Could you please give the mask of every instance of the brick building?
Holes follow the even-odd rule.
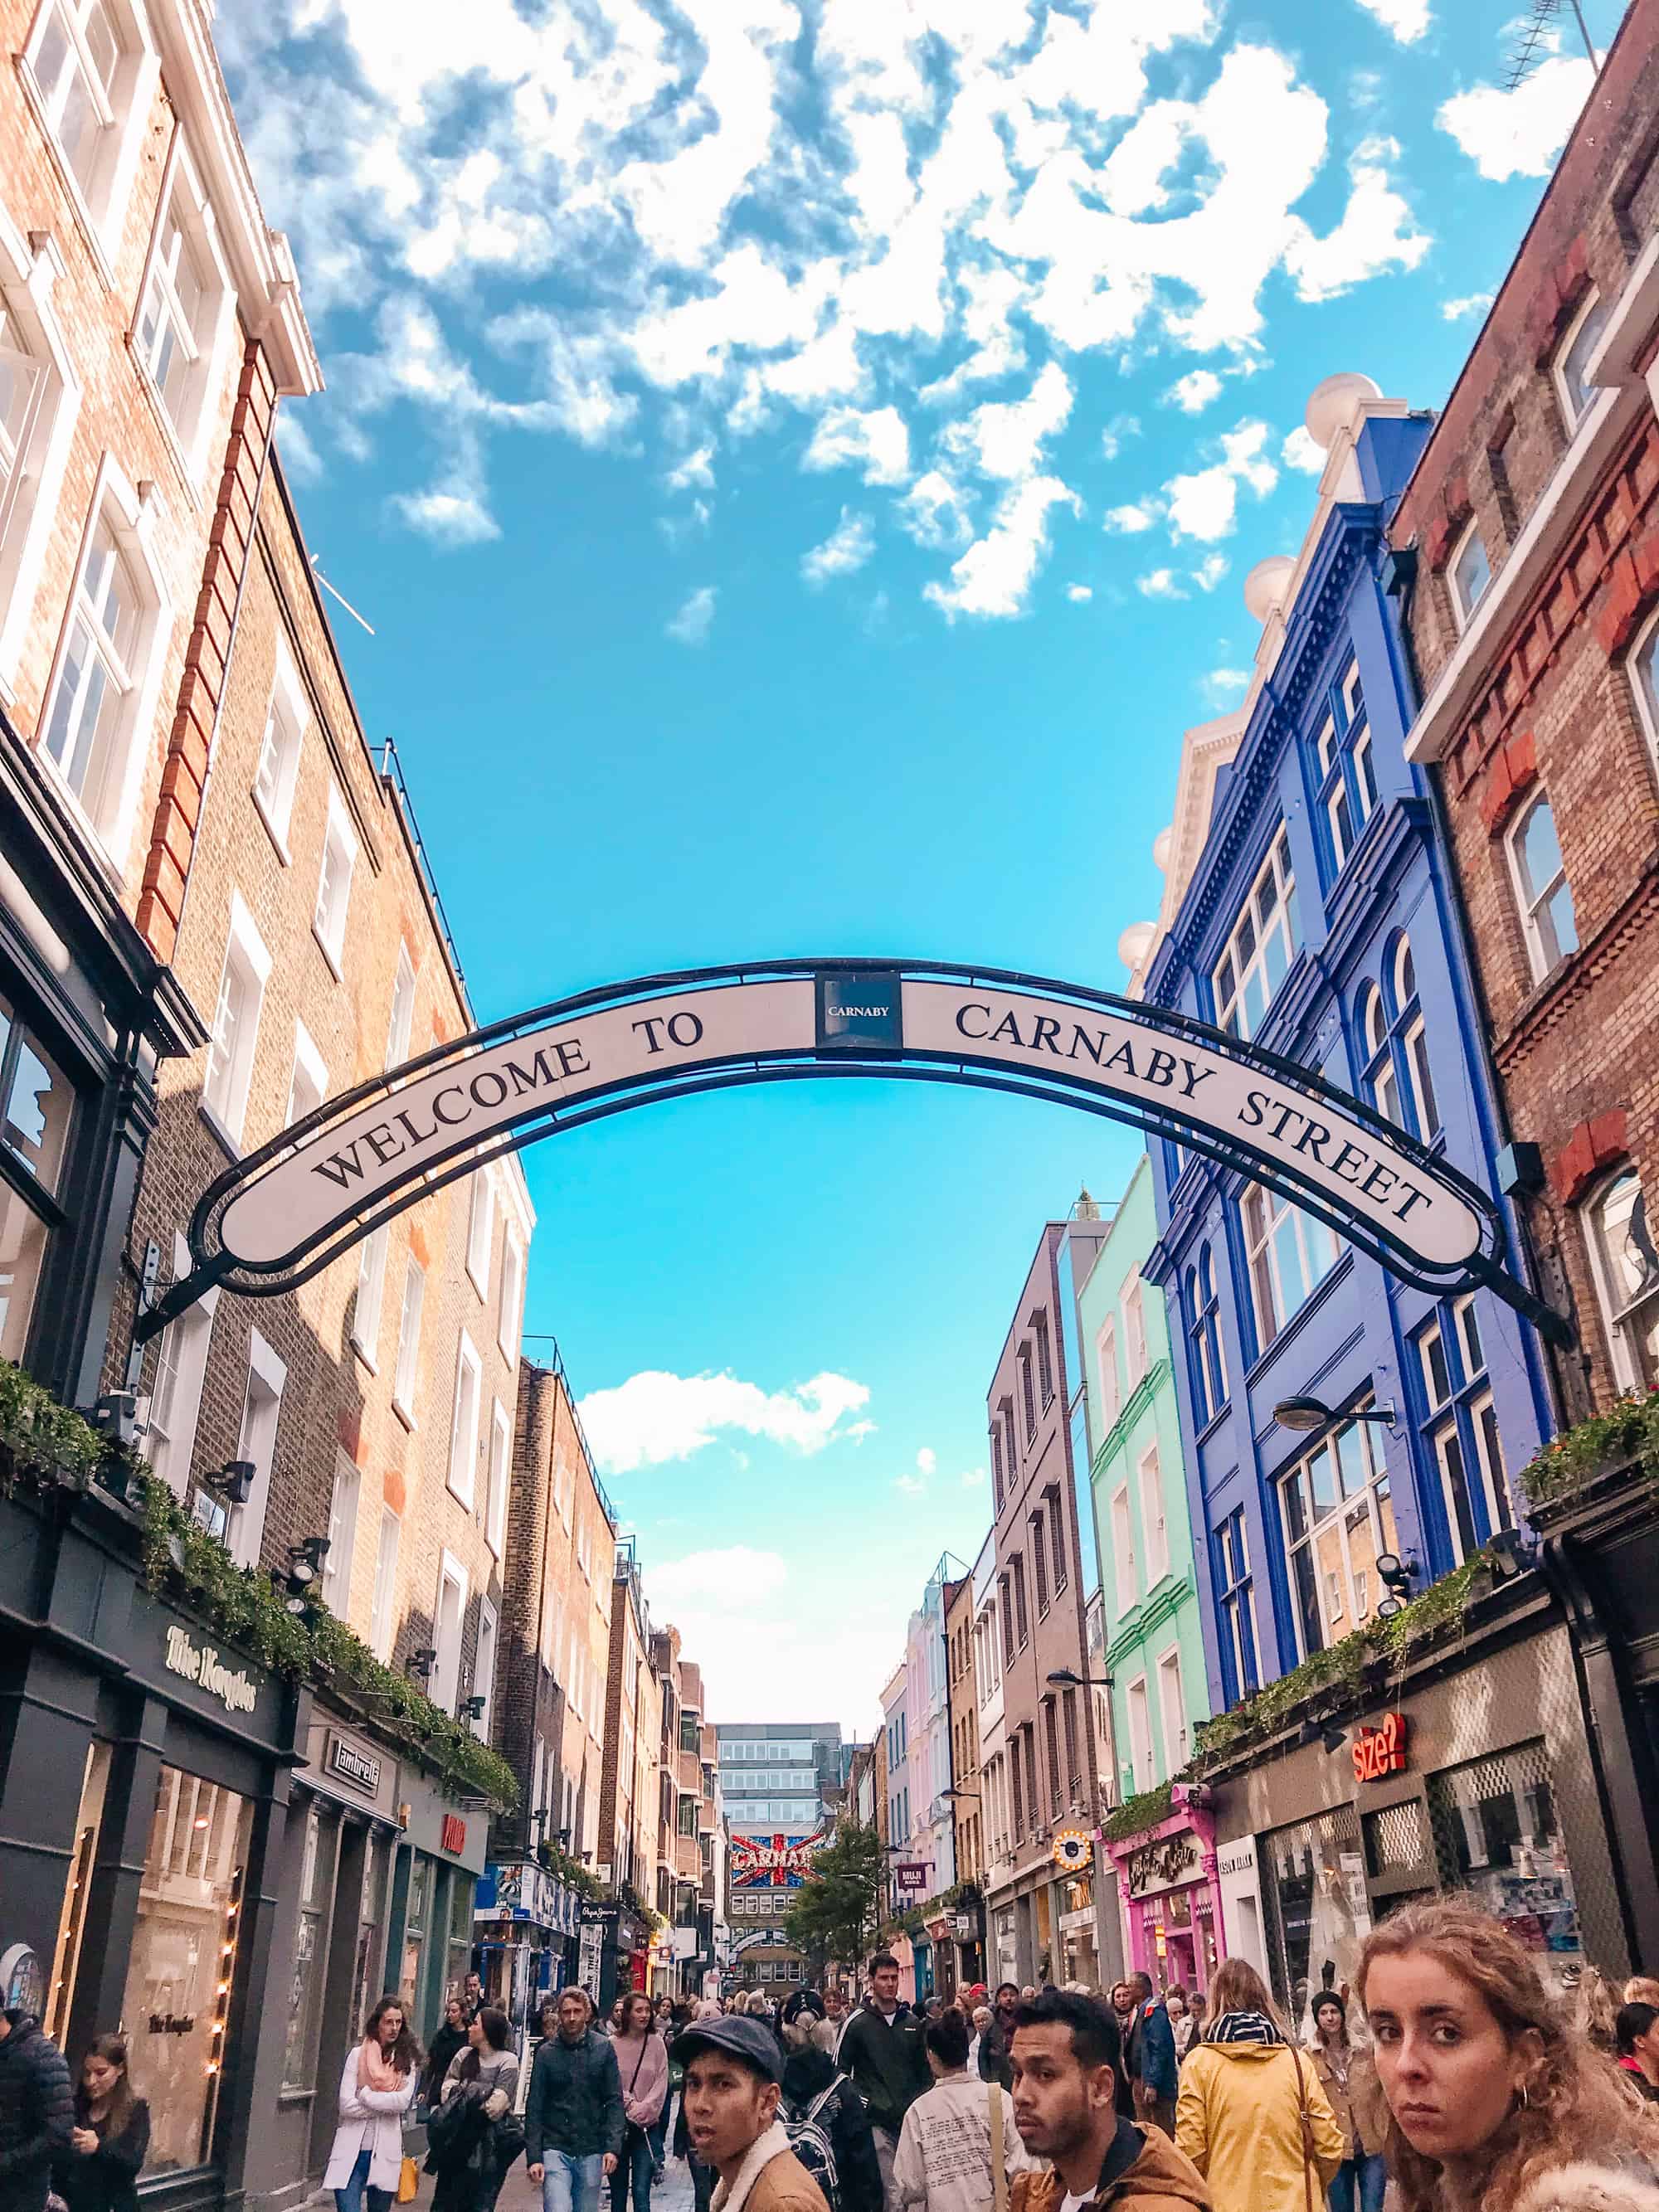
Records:
[[[617,1987],[648,1988],[660,1797],[659,1779],[662,1693],[651,1658],[652,1631],[633,1539],[625,1536],[616,1547],[605,1700],[599,1826],[601,1878],[611,1881],[619,1905],[613,1949]]]
[[[1659,428],[1650,382],[1659,330],[1659,148],[1651,123],[1659,94],[1659,7],[1636,0],[1402,501],[1393,526],[1423,702],[1407,740],[1412,759],[1435,766],[1482,992],[1492,1059],[1516,1152],[1506,1165],[1531,1235],[1540,1291],[1576,1321],[1582,1351],[1554,1363],[1562,1412],[1571,1418],[1631,1386],[1659,1381],[1659,1269],[1646,1224],[1645,1193],[1659,1187],[1659,817],[1654,763],[1659,737]]]

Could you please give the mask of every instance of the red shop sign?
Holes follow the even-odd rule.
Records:
[[[465,1821],[458,1814],[447,1814],[442,1817],[441,1833],[441,1845],[444,1850],[458,1856],[465,1850],[466,1832]]]
[[[1407,1771],[1407,1719],[1398,1712],[1386,1715],[1377,1728],[1361,1727],[1352,1747],[1352,1760],[1357,1778],[1361,1783],[1377,1780]]]

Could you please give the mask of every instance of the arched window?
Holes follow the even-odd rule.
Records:
[[[1186,1282],[1188,1324],[1195,1428],[1202,1431],[1225,1402],[1227,1395],[1225,1373],[1218,1324],[1218,1308],[1211,1245],[1206,1243],[1200,1247],[1196,1264],[1188,1270]]]
[[[1626,1388],[1651,1387],[1659,1382],[1659,1262],[1647,1219],[1644,1194],[1635,1170],[1625,1166],[1593,1191],[1580,1207],[1616,1378]]]
[[[1419,1002],[1414,961],[1408,939],[1402,935],[1396,940],[1382,987],[1370,986],[1364,1001],[1361,1024],[1365,1060],[1364,1079],[1370,1101],[1389,1120],[1426,1143],[1438,1130],[1438,1111],[1431,1075],[1425,1029]]]

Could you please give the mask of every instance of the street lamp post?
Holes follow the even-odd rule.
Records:
[[[1123,1971],[1123,1950],[1121,1919],[1114,1893],[1109,1915],[1099,1878],[1100,1854],[1097,1850],[1092,1886],[1097,1952],[1103,1974],[1116,1979]],[[1115,1687],[1113,1676],[1081,1674],[1068,1666],[1048,1672],[1046,1681],[1050,1687],[1068,1689],[1097,1687],[1109,1692]],[[1098,1833],[1100,1817],[1098,1806],[1092,1810],[1090,1825],[1092,1832]],[[1115,1893],[1116,1875],[1113,1868],[1113,1889]]]

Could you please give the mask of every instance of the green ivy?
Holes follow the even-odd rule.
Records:
[[[539,1857],[544,1867],[567,1887],[592,1900],[599,1900],[604,1894],[603,1886],[592,1870],[553,1842],[545,1841],[539,1847]]]
[[[1659,1388],[1620,1397],[1607,1412],[1593,1416],[1559,1435],[1520,1473],[1519,1486],[1532,1504],[1544,1504],[1570,1494],[1604,1469],[1619,1462],[1634,1462],[1650,1481],[1659,1482]]]
[[[222,1545],[185,1513],[173,1493],[129,1449],[114,1443],[10,1362],[0,1361],[0,1486],[9,1489],[25,1478],[39,1486],[84,1488],[94,1480],[134,1504],[140,1516],[144,1575],[153,1593],[179,1588],[220,1635],[291,1681],[307,1681],[360,1705],[373,1725],[436,1772],[450,1795],[478,1796],[501,1812],[517,1804],[518,1785],[507,1762],[401,1675],[381,1664],[357,1637],[319,1604],[309,1619],[290,1613],[266,1574],[238,1566]]]
[[[1150,1831],[1169,1818],[1173,1808],[1172,1783],[1167,1782],[1133,1796],[1114,1809],[1101,1824],[1101,1833],[1107,1841],[1115,1842]]]

